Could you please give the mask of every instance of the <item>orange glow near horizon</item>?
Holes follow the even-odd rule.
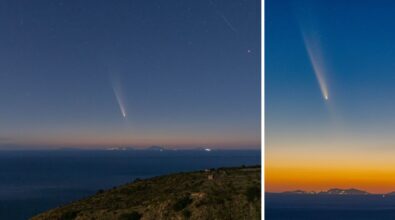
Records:
[[[323,191],[332,188],[355,188],[367,191],[373,193],[386,193],[395,191],[395,171],[385,170],[387,171],[371,170],[359,170],[335,168],[333,169],[324,169],[319,167],[315,167],[310,169],[306,168],[281,168],[274,167],[270,168],[266,168],[266,192],[280,192],[299,189],[309,191]]]
[[[33,136],[20,140],[14,144],[21,145],[47,146],[53,148],[68,146],[69,147],[88,148],[103,148],[117,146],[146,147],[156,145],[173,148],[183,148],[208,147],[230,149],[239,149],[244,147],[248,148],[259,149],[260,144],[260,140],[253,141],[250,137],[246,138],[234,136],[233,138],[226,136],[206,136],[170,135],[166,134],[160,135],[146,135],[142,134],[128,135],[127,134],[111,135],[83,134],[85,135],[71,134],[66,136],[62,135],[54,135],[51,137],[46,137],[44,138]]]
[[[355,188],[373,193],[386,193],[395,191],[395,162],[392,155],[384,152],[378,152],[374,153],[362,152],[356,154],[351,151],[345,151],[342,155],[337,152],[317,154],[315,151],[308,154],[298,154],[290,152],[290,154],[284,155],[273,153],[266,154],[265,180],[266,186],[266,192],[280,192],[292,190],[319,191],[327,190],[331,188]]]

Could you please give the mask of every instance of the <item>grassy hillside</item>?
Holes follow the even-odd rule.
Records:
[[[261,208],[260,179],[260,167],[246,167],[242,168],[228,168],[205,171],[175,174],[157,177],[145,180],[140,180],[106,191],[100,191],[95,195],[88,198],[77,201],[68,205],[48,211],[31,218],[34,220],[86,220],[108,220],[117,219],[121,220],[170,219],[235,219],[239,220],[246,219],[260,219]]]

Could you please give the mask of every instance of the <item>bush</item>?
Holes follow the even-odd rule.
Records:
[[[140,220],[142,216],[143,215],[137,212],[138,211],[134,211],[130,213],[125,213],[120,216],[119,220]]]
[[[220,195],[216,196],[212,196],[214,197],[212,199],[215,204],[221,205],[225,203],[225,197]]]
[[[184,196],[176,201],[177,202],[173,205],[173,209],[176,211],[179,211],[183,209],[189,205],[191,202],[192,204],[192,199],[191,199],[188,194],[187,196]]]
[[[182,213],[185,218],[188,219],[190,218],[192,213],[191,212],[190,210],[186,209],[185,210],[184,209]]]
[[[78,215],[78,211],[68,211],[64,213],[63,213],[60,218],[60,220],[74,220],[77,216]]]
[[[257,199],[261,197],[261,191],[259,187],[257,186],[250,186],[250,188],[249,186],[245,192],[245,196],[246,195],[248,201],[251,202],[252,202]]]

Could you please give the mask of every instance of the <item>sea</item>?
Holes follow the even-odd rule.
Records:
[[[118,151],[94,150],[53,150],[41,151],[0,151],[0,220],[24,220],[42,212],[94,194],[99,190],[112,188],[112,187],[131,182],[137,178],[143,179],[172,173],[201,170],[209,168],[232,167],[246,165],[259,165],[261,161],[260,150],[215,150],[211,151],[195,150],[161,151],[137,150]]]
[[[296,195],[269,193],[265,193],[265,219],[268,220],[395,220],[395,196],[371,195]]]

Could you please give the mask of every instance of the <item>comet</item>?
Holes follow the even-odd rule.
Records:
[[[329,95],[328,88],[325,77],[325,68],[324,61],[321,48],[320,45],[319,39],[317,35],[311,34],[306,34],[304,31],[303,35],[305,46],[311,63],[321,91],[324,100],[329,100]]]
[[[127,116],[127,113],[123,95],[122,88],[119,78],[118,76],[112,75],[111,80],[112,84],[112,88],[114,92],[115,97],[119,106],[122,115],[126,120]]]

